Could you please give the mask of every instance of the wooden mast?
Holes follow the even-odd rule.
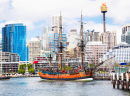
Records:
[[[52,58],[51,51],[51,42],[49,46],[50,46],[50,55],[48,57],[50,61],[50,69],[52,70],[51,62]]]
[[[50,68],[52,68],[51,65],[51,58],[52,60],[51,53],[51,42],[50,44]]]
[[[82,35],[81,44],[81,52],[82,64],[82,69],[84,69],[83,60],[83,56],[84,52],[83,54],[84,48],[83,35],[83,28],[82,15],[82,10],[81,13],[81,31]]]
[[[61,70],[62,68],[62,46],[63,48],[62,43],[62,24],[61,15],[61,11],[60,13],[60,30],[61,36],[60,47],[60,51],[61,55],[60,53],[61,61]]]

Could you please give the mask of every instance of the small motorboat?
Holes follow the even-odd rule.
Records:
[[[10,77],[2,76],[0,76],[0,80],[10,79]]]

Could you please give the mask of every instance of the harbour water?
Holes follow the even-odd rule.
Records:
[[[130,92],[118,89],[113,89],[113,87],[110,81],[94,81],[90,82],[72,81],[45,81],[41,79],[38,77],[30,77],[26,78],[10,78],[10,80],[1,80],[0,83],[0,96],[130,96]]]

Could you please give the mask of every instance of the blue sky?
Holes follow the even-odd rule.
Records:
[[[79,32],[80,26],[80,24],[76,21],[80,20],[81,12],[82,9],[83,19],[87,24],[84,25],[84,30],[91,29],[89,30],[95,29],[95,31],[99,31],[101,34],[103,30],[103,24],[102,26],[103,18],[101,11],[100,13],[100,8],[102,4],[102,2],[106,2],[107,8],[108,6],[108,11],[106,14],[106,30],[109,31],[116,30],[117,34],[117,38],[118,44],[120,41],[121,31],[122,25],[123,25],[130,22],[130,14],[128,9],[130,9],[129,3],[130,5],[130,0],[0,0],[0,28],[1,28],[5,26],[5,24],[17,23],[22,23],[27,26],[27,38],[28,42],[31,38],[33,38],[37,36],[41,36],[42,34],[42,28],[45,26],[50,26],[51,16],[55,15],[59,15],[61,10],[61,12],[63,19],[63,23],[65,32],[68,33],[72,29],[77,29]],[[0,31],[1,33],[1,29]]]

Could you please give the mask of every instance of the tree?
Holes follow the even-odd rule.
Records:
[[[25,70],[23,69],[19,69],[18,72],[20,74],[24,74],[25,72]]]
[[[35,72],[34,68],[30,68],[28,71],[30,72],[28,73],[34,73]]]
[[[33,68],[33,64],[27,64],[28,68],[28,69]]]
[[[65,66],[61,68],[63,69],[61,70],[71,70],[71,67],[67,66]]]
[[[19,68],[18,73],[24,74],[24,72],[25,74],[26,64],[21,64],[20,66],[20,70]],[[27,65],[29,73],[34,73],[35,71],[33,67],[33,64],[27,64]]]
[[[89,67],[92,68],[94,67],[94,64],[89,64]]]
[[[26,67],[26,64],[21,64],[20,67],[20,69],[24,69],[25,71]]]

